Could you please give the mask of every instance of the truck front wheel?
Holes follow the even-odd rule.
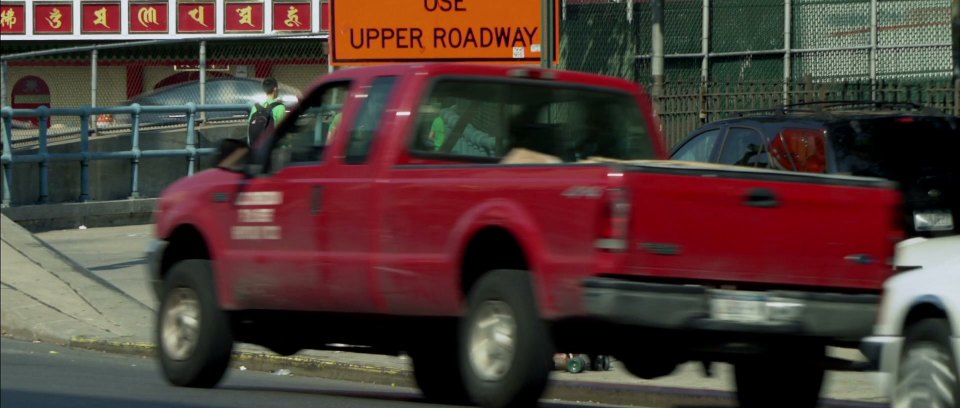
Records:
[[[493,408],[536,405],[546,386],[551,368],[553,351],[546,323],[540,318],[529,274],[525,271],[495,270],[481,277],[472,288],[467,298],[467,312],[460,325],[460,360],[466,387],[473,401],[483,407]]]
[[[208,260],[186,260],[173,265],[163,283],[157,322],[155,329],[160,363],[166,379],[174,385],[190,387],[207,388],[215,386],[220,380],[229,364],[233,343],[227,315],[220,309],[216,298],[212,268]]]
[[[956,371],[956,358],[949,345],[950,329],[945,319],[924,319],[910,326],[906,332],[906,342],[902,357],[895,390],[894,407],[911,407],[918,406],[941,407],[959,406],[960,402],[960,380]]]

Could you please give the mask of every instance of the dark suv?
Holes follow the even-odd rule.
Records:
[[[960,118],[939,113],[910,104],[890,104],[829,102],[825,103],[791,105],[772,110],[744,113],[737,117],[710,123],[693,132],[671,152],[670,159],[718,163],[792,171],[880,177],[896,181],[904,195],[905,206],[904,221],[908,236],[940,236],[960,233],[956,220],[960,215]]]

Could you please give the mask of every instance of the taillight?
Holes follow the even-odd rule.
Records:
[[[611,188],[606,190],[604,197],[605,202],[601,210],[601,214],[598,226],[598,234],[595,244],[596,249],[612,252],[621,252],[626,250],[628,246],[629,219],[631,206],[629,194],[627,190],[622,188]]]
[[[96,128],[102,128],[111,126],[114,122],[113,118],[111,114],[101,114],[97,116],[96,123]]]

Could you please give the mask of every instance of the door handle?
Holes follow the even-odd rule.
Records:
[[[762,208],[774,208],[779,207],[780,203],[775,192],[766,188],[755,188],[748,191],[744,199],[744,204],[748,206]]]
[[[316,215],[320,213],[322,209],[323,193],[323,186],[313,186],[311,192],[311,198],[310,209],[311,215]]]

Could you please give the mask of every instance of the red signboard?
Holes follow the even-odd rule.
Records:
[[[224,4],[224,32],[229,33],[239,33],[264,32],[264,5],[262,2],[244,1],[231,1],[227,0]]]
[[[275,1],[273,4],[273,30],[285,32],[300,31],[312,31],[312,10],[310,2],[283,2]]]
[[[34,109],[43,106],[50,107],[50,91],[48,86],[44,80],[36,76],[25,76],[17,81],[14,85],[11,93],[12,99],[12,107],[15,109]],[[33,117],[23,119],[31,122],[35,126],[39,125],[38,118]],[[47,127],[51,126],[48,120]]]
[[[215,33],[217,20],[215,2],[209,1],[188,2],[184,1],[177,4],[177,33]]]
[[[166,1],[158,2],[131,2],[129,6],[129,33],[158,33],[165,34],[169,32],[168,4]]]
[[[33,17],[35,34],[73,34],[73,7],[72,3],[45,3],[34,2],[34,13]]]
[[[320,23],[320,29],[323,31],[330,31],[330,2],[321,2]]]
[[[0,34],[25,34],[25,5],[22,3],[0,3]]]
[[[91,2],[81,2],[81,33],[94,33],[117,34],[121,33],[121,8],[119,2],[110,2],[95,1]]]

